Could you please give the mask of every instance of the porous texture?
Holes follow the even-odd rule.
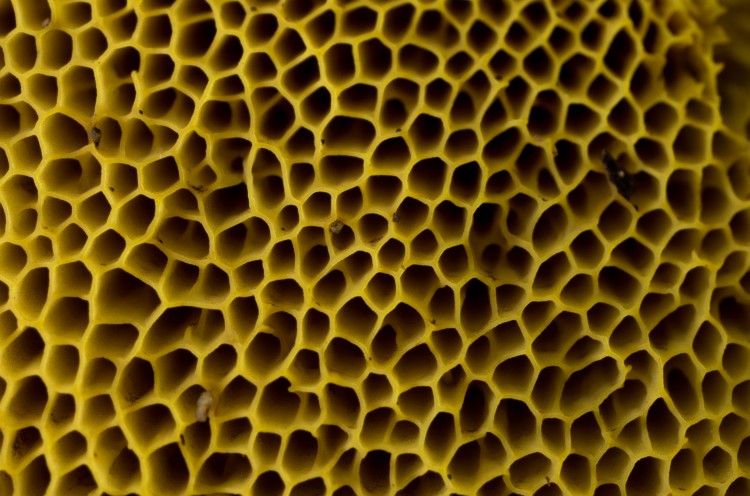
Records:
[[[724,19],[711,0],[488,0],[406,1],[0,0],[0,494],[47,494],[438,495],[750,495],[750,328],[750,161],[748,154],[747,50],[738,45],[716,46],[749,17],[738,0]],[[635,179],[635,192],[628,202],[609,182],[600,157],[606,151]],[[720,61],[737,69],[720,75]]]

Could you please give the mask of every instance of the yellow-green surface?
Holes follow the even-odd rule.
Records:
[[[750,17],[738,0],[725,18],[710,0],[450,0],[444,1],[244,0],[0,0],[0,495],[82,494],[401,495],[749,495],[750,489],[750,156],[748,150],[747,52],[738,44],[717,47]],[[636,189],[630,203],[609,184],[600,156],[607,150],[635,177]]]

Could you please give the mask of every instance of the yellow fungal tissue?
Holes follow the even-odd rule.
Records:
[[[83,495],[399,496],[750,496],[750,4],[744,0],[0,0],[0,496]]]

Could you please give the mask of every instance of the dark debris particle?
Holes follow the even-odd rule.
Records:
[[[606,150],[602,152],[602,162],[607,171],[610,182],[615,185],[620,195],[621,195],[629,201],[635,190],[635,183],[634,179],[623,167],[620,163],[619,163]]]
[[[341,220],[337,219],[329,225],[329,231],[333,234],[339,234],[343,228],[344,224]]]
[[[89,137],[94,145],[98,146],[101,140],[102,133],[100,129],[97,127],[93,127],[89,132]]]
[[[398,223],[400,220],[400,215],[398,213],[394,213],[392,217],[392,221],[395,223]]]

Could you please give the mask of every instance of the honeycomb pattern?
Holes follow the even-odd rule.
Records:
[[[742,1],[727,2],[727,16],[710,0],[284,0],[0,0],[0,494],[436,495],[750,495],[750,172],[747,91],[722,62],[741,64],[745,45],[721,45],[749,14]],[[632,197],[619,195],[601,159],[606,152],[634,181]]]

